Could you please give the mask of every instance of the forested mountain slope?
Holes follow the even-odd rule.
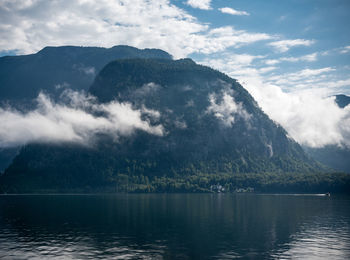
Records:
[[[117,102],[121,104],[130,104],[135,110],[144,111],[142,118],[151,126],[162,130],[160,134],[153,134],[139,129],[129,136],[119,136],[117,140],[105,134],[99,136],[93,146],[86,147],[79,145],[57,144],[32,144],[25,147],[6,171],[2,178],[3,187],[10,190],[14,187],[19,190],[64,189],[113,187],[123,178],[130,180],[137,180],[145,184],[145,176],[149,180],[164,177],[178,178],[191,176],[224,174],[226,176],[235,176],[235,174],[253,172],[257,173],[270,172],[281,174],[285,172],[315,172],[325,169],[308,157],[297,143],[288,137],[284,129],[268,118],[247,91],[238,83],[224,74],[204,66],[198,65],[189,59],[178,60],[152,59],[127,59],[114,61],[105,66],[96,78],[89,91],[103,104],[110,102]]]

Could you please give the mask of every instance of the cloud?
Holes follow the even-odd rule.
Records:
[[[251,15],[248,12],[235,10],[235,9],[227,7],[223,7],[225,8],[219,8],[218,10],[222,12],[223,13],[229,14],[231,15],[246,16]]]
[[[297,57],[283,57],[276,59],[268,59],[263,62],[267,65],[275,65],[282,62],[282,61],[287,62],[298,62],[302,61],[311,62],[317,61],[318,54],[317,52]]]
[[[211,67],[212,67],[221,71],[228,72],[232,72],[236,70],[241,70],[242,68],[246,68],[248,67],[256,60],[264,58],[266,56],[258,55],[252,55],[244,53],[243,54],[227,53],[221,53],[221,55],[217,55],[214,57],[208,57],[198,62]]]
[[[328,72],[334,71],[336,69],[329,67],[324,67],[326,68],[316,69],[304,69],[298,72],[291,74],[292,75],[296,75],[300,77],[306,77],[318,75]]]
[[[0,134],[0,147],[8,147],[22,145],[34,142],[47,142],[51,143],[60,142],[69,142],[89,145],[97,134],[106,134],[110,135],[116,139],[121,136],[128,136],[133,134],[137,129],[148,133],[161,136],[164,132],[162,125],[152,125],[149,119],[157,120],[160,116],[159,112],[142,107],[139,109],[134,109],[130,103],[120,103],[115,101],[104,104],[97,104],[93,97],[69,90],[66,90],[63,98],[64,102],[58,103],[54,103],[49,97],[42,93],[40,93],[37,99],[37,107],[33,110],[24,113],[10,108],[0,108],[0,119],[1,123]]]
[[[280,63],[280,60],[274,59],[268,59],[264,61],[266,65],[274,65]]]
[[[343,109],[339,108],[334,101],[334,97],[329,97],[325,92],[317,90],[306,90],[286,93],[282,91],[279,87],[271,85],[262,85],[246,84],[246,87],[269,117],[283,126],[291,137],[301,144],[311,147],[322,147],[326,145],[333,145],[346,146],[350,147],[350,106]]]
[[[207,40],[209,41],[212,39],[213,42],[206,42],[205,44],[202,44],[203,48],[197,48],[199,52],[201,52],[205,54],[209,54],[214,53],[220,51],[225,51],[227,48],[232,47],[238,48],[245,45],[259,41],[268,40],[273,38],[272,36],[264,33],[252,33],[242,30],[237,30],[233,27],[229,26],[224,26],[226,27],[221,27],[212,29],[208,32],[207,36]]]
[[[75,69],[87,75],[94,76],[96,75],[96,69],[93,67],[86,67],[80,64],[74,64],[73,67],[73,69]]]
[[[334,83],[335,81],[331,82],[329,77],[326,76],[331,72],[337,71],[333,68],[329,67],[317,69],[305,69],[295,72],[271,76],[265,79],[266,82],[273,85],[283,86],[285,89],[290,88],[296,89],[297,88],[301,89],[314,88],[319,88]]]
[[[211,0],[188,0],[187,3],[189,5],[194,8],[196,8],[204,10],[210,10],[211,8],[210,3],[211,5]]]
[[[333,82],[324,82],[324,85],[322,86],[327,86],[331,88],[335,88],[346,87],[344,86],[350,87],[350,78],[348,78],[348,79],[332,81]]]
[[[133,92],[136,97],[144,97],[148,95],[156,92],[160,89],[160,85],[156,84],[152,82],[148,82],[150,83],[145,84]]]
[[[92,1],[84,0],[76,1],[64,0],[58,1],[35,0],[31,1],[0,1],[0,51],[15,51],[19,54],[28,54],[39,50],[46,46],[76,45],[110,47],[120,44],[130,45],[140,48],[159,48],[169,52],[176,58],[185,57],[192,53],[213,53],[224,50],[230,47],[238,47],[255,42],[272,38],[269,34],[253,33],[242,30],[237,30],[231,26],[214,28],[207,24],[202,23],[182,9],[171,4],[169,0],[150,1],[144,0],[110,0]],[[210,3],[210,1],[200,1],[197,3]]]
[[[213,93],[209,95],[209,100],[210,104],[206,112],[212,114],[222,122],[225,126],[230,127],[234,124],[236,117],[240,117],[248,121],[251,116],[243,107],[243,103],[236,103],[232,95],[228,91],[224,91],[221,96]]]
[[[333,55],[346,54],[350,52],[350,44],[349,46],[341,47],[334,48],[320,52],[320,55],[324,56]]]
[[[198,61],[201,64],[209,66],[225,73],[241,82],[254,82],[252,83],[260,82],[261,84],[278,86],[286,91],[290,91],[308,89],[321,89],[330,90],[333,94],[338,93],[346,93],[346,87],[350,87],[349,78],[337,74],[338,69],[333,67],[313,68],[305,68],[298,71],[287,73],[281,73],[280,68],[273,65],[281,63],[281,59],[266,59],[266,56],[261,55],[237,54],[224,52],[218,55],[210,55],[203,59]]]
[[[303,61],[312,62],[317,60],[318,53],[313,53],[311,54],[310,54],[298,57],[283,57],[280,59],[281,61],[296,62]]]
[[[342,50],[338,51],[342,54],[345,54],[350,52],[350,46],[346,46],[346,47],[340,49]]]
[[[274,66],[270,66],[268,67],[263,67],[259,69],[258,68],[259,73],[263,74],[266,73],[270,72],[277,69],[278,68]]]
[[[287,52],[290,48],[298,46],[309,46],[313,44],[314,42],[314,40],[296,39],[292,40],[283,40],[272,42],[267,45],[269,45],[273,47],[279,52]]]
[[[314,69],[304,69],[296,72],[285,74],[280,77],[276,77],[278,78],[282,78],[283,77],[291,81],[298,81],[302,80],[303,81],[308,78],[310,78],[313,76],[317,76],[330,72],[335,71],[335,69],[330,67],[324,67],[326,68]]]

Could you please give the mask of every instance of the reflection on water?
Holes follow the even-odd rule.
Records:
[[[283,259],[296,258],[317,259],[321,258],[336,259],[350,259],[350,197],[300,196],[284,195],[220,194],[120,194],[118,195],[42,195],[0,196],[0,259],[27,259],[31,258],[64,259],[193,259],[230,259],[234,258],[247,259]]]
[[[349,259],[350,256],[349,219],[345,220],[341,219],[333,219],[338,217],[336,216],[326,216],[322,217],[316,217],[311,221],[305,223],[300,227],[300,231],[295,234],[291,235],[291,241],[280,248],[276,250],[276,253],[272,255],[278,259],[298,258],[301,259],[319,259],[323,258],[332,259]]]

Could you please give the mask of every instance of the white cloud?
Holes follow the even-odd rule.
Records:
[[[317,60],[317,55],[319,54],[315,53],[311,53],[313,54],[310,54],[298,57],[283,57],[280,59],[281,61],[296,62],[303,61],[312,62]]]
[[[270,35],[262,33],[252,33],[242,30],[237,30],[230,26],[216,28],[212,28],[207,24],[200,23],[196,18],[172,4],[167,0],[150,1],[144,0],[126,0],[76,1],[64,0],[58,1],[35,0],[31,1],[9,1],[1,2],[0,11],[0,50],[5,51],[17,50],[21,54],[28,54],[39,50],[46,46],[72,45],[109,47],[120,44],[130,45],[140,48],[159,48],[169,52],[176,58],[185,57],[192,53],[212,53],[225,50],[230,47],[237,47],[258,41],[272,39]]]
[[[247,83],[245,86],[250,93],[252,94],[264,111],[268,114],[270,118],[282,125],[287,131],[291,137],[301,144],[312,147],[322,147],[326,145],[334,144],[339,146],[344,145],[350,147],[350,106],[343,110],[337,106],[334,101],[334,97],[327,97],[327,93],[317,90],[309,90],[290,92],[284,92],[277,86],[261,84],[253,84]]]
[[[324,82],[324,86],[327,86],[331,88],[334,88],[347,87],[345,86],[350,87],[350,78],[348,78],[348,79],[332,81],[333,82]]]
[[[144,97],[151,93],[153,93],[159,90],[160,89],[160,85],[156,84],[152,82],[145,84],[136,90],[134,91],[134,95],[138,97]]]
[[[292,40],[283,40],[272,42],[267,45],[269,45],[273,47],[279,52],[287,52],[290,48],[298,46],[309,46],[313,44],[314,42],[314,40],[296,39]]]
[[[350,52],[350,46],[345,46],[347,47],[342,48],[340,51],[341,54],[345,54]]]
[[[213,52],[223,51],[230,47],[235,47],[237,48],[247,44],[259,41],[268,40],[274,38],[268,34],[262,33],[249,33],[243,30],[237,30],[230,26],[226,26],[224,27],[216,28],[209,31],[207,35],[207,42],[204,44],[202,44],[203,48],[197,48],[199,52],[206,54],[215,53]],[[211,39],[214,41],[210,42],[210,40]]]
[[[96,74],[96,69],[93,67],[88,67],[82,66],[80,63],[79,65],[75,64],[74,63],[73,68],[76,69],[81,72],[85,73],[86,75],[95,76]]]
[[[298,72],[292,74],[292,75],[296,75],[300,77],[306,77],[318,75],[329,72],[334,71],[335,71],[335,69],[330,67],[324,67],[326,68],[316,69],[304,69]]]
[[[266,65],[274,65],[280,63],[280,61],[276,59],[268,59],[264,61]]]
[[[350,44],[349,46],[333,48],[325,51],[320,52],[320,55],[324,56],[333,55],[346,54],[350,52]]]
[[[207,58],[199,62],[205,65],[212,67],[221,71],[231,73],[234,71],[240,70],[243,68],[249,67],[255,60],[264,58],[266,56],[258,55],[243,54],[227,53],[223,53],[220,55],[218,55],[214,58]]]
[[[235,117],[240,117],[249,121],[250,115],[243,107],[242,103],[236,103],[232,95],[228,91],[224,91],[220,97],[213,93],[209,95],[210,106],[207,109],[207,113],[213,114],[216,118],[220,119],[225,126],[229,127],[233,125],[235,121]]]
[[[66,103],[55,103],[49,99],[46,95],[40,93],[37,100],[38,105],[36,109],[24,113],[8,108],[0,108],[0,119],[1,123],[0,134],[0,147],[8,147],[22,145],[33,142],[68,142],[79,143],[85,145],[89,145],[96,134],[108,134],[115,138],[122,136],[128,136],[137,130],[141,130],[156,135],[163,135],[164,131],[162,125],[151,125],[147,117],[156,119],[160,116],[158,111],[151,110],[144,107],[135,110],[130,103],[119,103],[115,101],[104,104],[97,104],[92,97],[84,95],[81,93],[66,90]]]
[[[211,8],[210,3],[211,5],[211,0],[188,0],[187,3],[189,5],[194,8],[195,8],[206,10],[210,10]]]
[[[327,84],[333,84],[329,81],[329,77],[326,82],[326,78],[329,73],[335,71],[335,69],[330,67],[324,67],[326,68],[314,69],[305,69],[295,72],[282,74],[271,76],[264,80],[270,84],[281,86],[285,88],[294,88],[292,89],[300,88],[298,89],[305,88],[303,89],[312,88],[318,88]]]
[[[226,73],[232,77],[238,79],[259,77],[259,69],[255,68],[252,64],[257,60],[262,59],[266,56],[258,55],[226,53],[224,53],[220,56],[218,56],[211,58],[207,58],[199,62],[202,64],[209,66],[218,70]],[[273,67],[269,66],[268,69],[261,68],[262,72],[266,72],[269,70],[271,71]]]
[[[278,68],[274,66],[270,66],[268,67],[264,67],[259,69],[258,71],[261,73],[267,73],[277,69]]]
[[[222,8],[217,9],[223,13],[229,14],[231,15],[246,16],[251,15],[248,12],[244,11],[239,11],[232,8],[226,7]]]

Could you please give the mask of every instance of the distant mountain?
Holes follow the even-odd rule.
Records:
[[[155,49],[146,49],[142,50],[127,46],[117,46],[110,48],[88,47],[64,46],[60,47],[46,47],[36,54],[16,56],[10,56],[0,57],[0,102],[8,101],[17,101],[30,100],[37,97],[40,90],[43,90],[54,97],[61,93],[60,88],[68,87],[77,90],[87,90],[100,70],[109,62],[116,59],[135,58],[147,58],[172,59],[171,55],[161,50]]]
[[[74,145],[54,145],[34,144],[24,147],[2,177],[2,186],[4,190],[25,191],[51,189],[82,189],[87,188],[100,189],[117,185],[126,180],[130,188],[139,183],[148,188],[151,180],[156,181],[160,178],[179,178],[204,174],[211,176],[235,176],[235,174],[252,172],[259,173],[274,172],[282,175],[286,172],[313,172],[324,170],[320,165],[306,155],[301,147],[294,141],[288,137],[284,129],[268,118],[247,91],[235,80],[215,70],[197,64],[189,59],[178,60],[162,59],[128,59],[113,61],[103,68],[94,81],[89,91],[102,103],[114,100],[131,103],[135,109],[146,109],[158,113],[157,119],[148,119],[153,124],[161,124],[164,129],[164,136],[152,135],[140,130],[131,137],[124,137],[115,142],[107,136],[103,136],[93,149]]]
[[[340,147],[336,145],[328,145],[321,148],[316,148],[304,147],[305,151],[309,153],[312,157],[325,165],[330,167],[338,171],[342,171],[350,174],[350,148],[344,146]],[[350,104],[350,96],[342,95],[335,95],[335,101],[340,108],[344,108]]]
[[[305,151],[310,154],[310,156],[314,158],[316,160],[329,167],[338,171],[347,172],[345,173],[350,173],[350,149],[346,147],[339,147],[335,145],[327,145],[327,146],[320,148],[316,148],[304,147]]]
[[[346,96],[346,95],[345,95],[340,94],[335,96],[336,98],[335,100],[337,104],[340,108],[343,108],[350,104],[350,96]]]
[[[25,109],[32,104],[32,99],[36,98],[39,92],[43,91],[56,99],[66,87],[75,90],[88,90],[98,72],[108,63],[116,59],[135,58],[147,58],[172,59],[171,55],[161,50],[155,49],[145,49],[143,50],[128,46],[117,46],[110,48],[88,47],[64,46],[60,47],[46,47],[36,54],[16,56],[10,56],[0,57],[0,106],[9,103],[17,108]],[[19,148],[0,149],[0,172],[9,165]]]

